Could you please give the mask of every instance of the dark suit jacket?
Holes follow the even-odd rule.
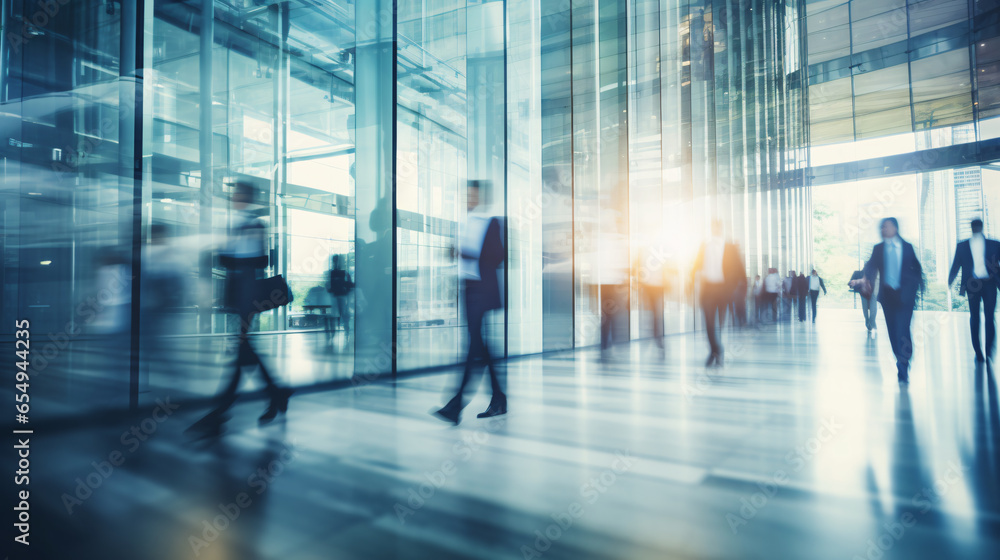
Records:
[[[962,277],[960,283],[960,295],[965,295],[970,288],[970,283],[974,278],[974,263],[968,239],[958,243],[956,249],[948,281],[949,287],[953,282],[961,269]],[[985,239],[985,246],[986,268],[990,277],[996,281],[1000,278],[1000,241]]]
[[[809,281],[807,276],[802,275],[795,277],[793,283],[793,289],[795,294],[800,297],[804,297],[808,295],[809,291]]]
[[[900,281],[899,296],[903,304],[915,306],[918,291],[923,289],[923,279],[921,266],[912,245],[900,238],[902,249],[902,260],[900,274]],[[886,298],[892,293],[892,289],[885,283],[885,266],[884,251],[885,241],[874,246],[872,254],[864,267],[864,277],[870,283],[874,283],[874,275],[878,272],[880,285],[878,301],[884,303]]]
[[[494,217],[490,219],[478,260],[480,280],[465,281],[467,304],[485,310],[497,309],[503,306],[499,284],[497,270],[505,259],[505,250],[503,245],[502,232],[499,219]],[[475,258],[475,256],[462,254],[462,258]]]
[[[255,312],[253,305],[257,293],[256,288],[257,280],[262,277],[262,271],[268,267],[269,259],[266,249],[266,231],[263,224],[258,220],[248,220],[234,229],[234,235],[249,235],[256,245],[254,252],[257,256],[249,256],[237,257],[227,254],[220,255],[220,265],[227,269],[224,297],[224,307],[242,316]]]
[[[723,257],[723,269],[724,283],[729,289],[736,290],[742,285],[745,290],[746,280],[746,275],[745,266],[738,246],[732,243],[727,242],[724,244]],[[705,245],[702,244],[695,261],[692,270],[692,277],[703,268]]]

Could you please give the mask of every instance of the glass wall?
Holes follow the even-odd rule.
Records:
[[[295,297],[290,305],[261,313],[250,329],[260,351],[292,385],[334,382],[456,364],[465,355],[465,323],[456,245],[467,229],[467,181],[484,182],[481,210],[501,218],[507,257],[501,277],[505,307],[488,318],[493,354],[507,357],[597,344],[612,263],[622,271],[624,312],[615,334],[624,340],[652,337],[655,319],[671,334],[699,328],[689,289],[691,262],[712,218],[719,218],[745,252],[749,277],[769,267],[803,269],[811,259],[807,151],[812,109],[807,83],[805,4],[798,0],[571,0],[326,1],[150,0],[126,3],[80,0],[46,13],[28,1],[4,0],[4,29],[14,29],[2,46],[3,189],[0,193],[4,258],[3,333],[12,334],[14,318],[27,317],[53,344],[45,369],[52,407],[70,409],[135,405],[167,390],[181,398],[206,396],[217,390],[237,325],[227,310],[225,269],[220,258],[242,220],[254,219],[266,228],[267,275],[284,275]],[[927,57],[927,66],[908,66],[920,112],[953,122],[966,114],[942,92],[937,68],[956,68],[955,61]],[[644,299],[641,284],[653,272],[667,274],[666,302]],[[876,80],[867,86],[873,112],[893,110]],[[251,185],[254,198],[245,210],[230,201],[237,183]],[[986,50],[965,65],[968,71],[995,64]]]
[[[1000,134],[1000,109],[996,100],[998,19],[1000,6],[995,2],[956,0],[901,0],[879,3],[830,0],[807,2],[810,156],[816,263],[828,283],[839,287],[821,302],[829,306],[854,307],[854,296],[843,288],[851,273],[864,263],[878,239],[878,222],[885,215],[899,218],[901,235],[916,246],[928,286],[920,305],[925,310],[967,310],[967,299],[959,297],[957,284],[949,291],[947,281],[956,243],[970,236],[969,224],[975,217],[985,220],[987,236],[995,237],[999,229],[995,179],[996,139]]]

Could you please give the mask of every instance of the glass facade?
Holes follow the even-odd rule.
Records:
[[[639,282],[653,247],[671,277],[663,318],[667,334],[700,328],[688,287],[691,260],[713,217],[742,245],[750,278],[770,268],[803,270],[813,263],[811,176],[828,185],[847,161],[821,153],[826,145],[906,134],[914,149],[982,142],[989,133],[978,124],[1000,111],[990,31],[975,29],[979,16],[948,20],[949,2],[934,1],[850,10],[852,3],[754,0],[516,0],[352,1],[170,0],[43,2],[3,0],[2,68],[3,186],[0,190],[4,264],[1,334],[12,335],[15,318],[27,317],[51,342],[43,377],[54,405],[74,409],[137,404],[155,388],[195,397],[213,394],[229,336],[238,328],[224,311],[225,272],[217,256],[236,217],[229,203],[235,182],[250,183],[256,191],[255,214],[267,222],[268,275],[283,274],[295,295],[291,305],[262,313],[252,330],[264,357],[315,356],[308,367],[276,367],[291,385],[306,385],[455,364],[463,357],[465,324],[453,247],[466,222],[466,181],[486,180],[485,204],[503,220],[507,259],[503,275],[504,309],[489,319],[495,354],[512,356],[590,346],[599,341],[601,265],[613,256],[601,240],[621,238],[633,271],[624,330],[630,340],[652,336],[650,303],[640,296]],[[973,185],[995,182],[985,161],[976,172],[913,172],[912,189],[952,200],[960,216],[990,203]],[[345,271],[357,286],[345,299],[330,300],[331,270]],[[881,36],[900,16],[913,24]],[[218,350],[219,360],[186,362]],[[322,329],[332,330],[331,340],[315,341]],[[809,161],[826,158],[817,173]]]
[[[810,150],[809,159],[812,189],[816,263],[829,285],[842,286],[870,255],[872,244],[878,241],[878,220],[887,215],[899,218],[902,236],[914,244],[923,265],[928,288],[919,305],[924,310],[968,310],[967,298],[959,297],[957,284],[949,291],[947,281],[956,242],[971,236],[970,221],[983,218],[988,237],[1000,236],[1000,187],[996,175],[999,154],[996,148],[1000,132],[1000,86],[997,81],[1000,3],[982,0],[896,0],[876,3],[823,0],[806,2]],[[854,294],[838,289],[822,301],[829,306],[855,306]]]

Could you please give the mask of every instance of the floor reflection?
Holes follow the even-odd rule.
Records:
[[[937,334],[919,339],[909,387],[896,384],[892,355],[881,331],[871,340],[857,314],[825,311],[818,324],[782,324],[725,333],[727,366],[705,370],[706,343],[697,334],[668,337],[665,353],[642,341],[601,362],[596,348],[527,358],[508,363],[509,412],[498,425],[470,417],[457,428],[444,427],[427,413],[454,384],[454,373],[401,378],[395,383],[364,383],[348,389],[296,395],[283,422],[258,427],[259,402],[236,404],[225,435],[191,441],[183,431],[205,408],[184,404],[134,449],[123,446],[122,435],[143,417],[98,426],[85,420],[43,434],[32,484],[38,484],[37,524],[41,557],[107,558],[216,558],[264,559],[359,558],[880,558],[993,558],[1000,542],[1000,410],[993,367],[975,367],[963,346],[968,326],[964,316],[945,317]],[[94,475],[100,484],[69,512],[63,498]],[[122,452],[125,460],[107,478],[93,472],[114,451]],[[485,408],[488,392],[469,405],[470,410]],[[173,394],[152,392],[150,402]]]

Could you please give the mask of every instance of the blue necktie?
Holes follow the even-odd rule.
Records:
[[[886,284],[895,289],[899,289],[899,274],[900,270],[899,261],[899,257],[897,249],[894,243],[886,243],[886,265],[885,278]]]

